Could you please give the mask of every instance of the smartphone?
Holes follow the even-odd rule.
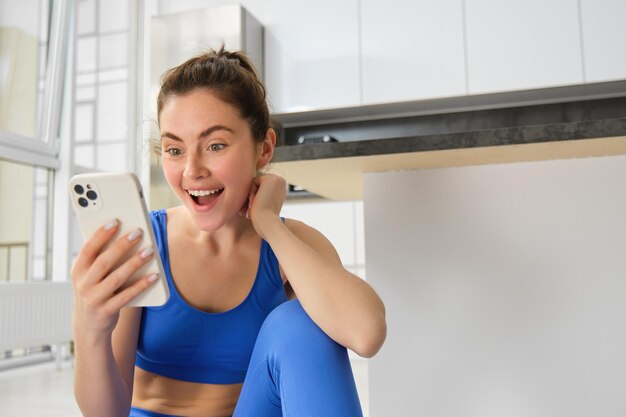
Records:
[[[117,237],[122,236],[136,228],[140,228],[144,232],[142,240],[120,260],[115,267],[120,265],[142,249],[150,245],[154,248],[154,255],[150,261],[137,270],[124,286],[120,290],[125,288],[140,279],[153,273],[159,273],[159,279],[130,302],[126,306],[156,306],[163,305],[169,297],[169,291],[163,268],[140,182],[134,173],[91,173],[76,175],[69,180],[69,192],[82,235],[85,240],[89,239],[97,229],[114,219],[119,220],[120,228]],[[107,246],[116,240],[115,238],[108,242]]]

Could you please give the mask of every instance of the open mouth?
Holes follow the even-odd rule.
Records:
[[[188,190],[188,193],[195,203],[201,206],[209,205],[213,201],[222,194],[225,188],[220,188],[213,190]]]

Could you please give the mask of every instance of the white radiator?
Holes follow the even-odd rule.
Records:
[[[58,345],[72,341],[72,287],[70,282],[58,283],[49,282],[35,283],[0,283],[0,351],[46,345]]]

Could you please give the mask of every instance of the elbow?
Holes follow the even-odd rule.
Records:
[[[362,348],[356,349],[353,351],[360,357],[368,359],[373,357],[377,353],[381,346],[377,347],[373,345],[372,345],[370,346],[366,346]]]
[[[387,333],[386,323],[383,318],[379,323],[377,323],[371,331],[365,336],[355,343],[354,349],[352,349],[356,354],[364,358],[371,358],[376,355],[383,345],[386,338],[386,331]]]

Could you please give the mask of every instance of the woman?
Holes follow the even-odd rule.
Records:
[[[155,255],[149,246],[114,271],[109,266],[141,241],[141,230],[117,237],[118,221],[104,225],[84,244],[71,271],[76,296],[74,315],[76,357],[75,396],[85,416],[299,416],[361,416],[361,411],[345,347],[364,357],[371,357],[381,348],[387,332],[383,302],[369,285],[344,269],[332,244],[318,231],[298,221],[278,217],[287,192],[283,178],[257,173],[271,161],[277,138],[272,129],[263,86],[245,54],[221,49],[191,59],[165,73],[158,99],[158,111],[162,167],[168,183],[183,205],[150,213],[171,295],[164,307],[121,309],[125,304],[152,284],[149,276],[119,293],[114,293],[133,272]],[[103,246],[114,238],[114,243],[104,251]]]

